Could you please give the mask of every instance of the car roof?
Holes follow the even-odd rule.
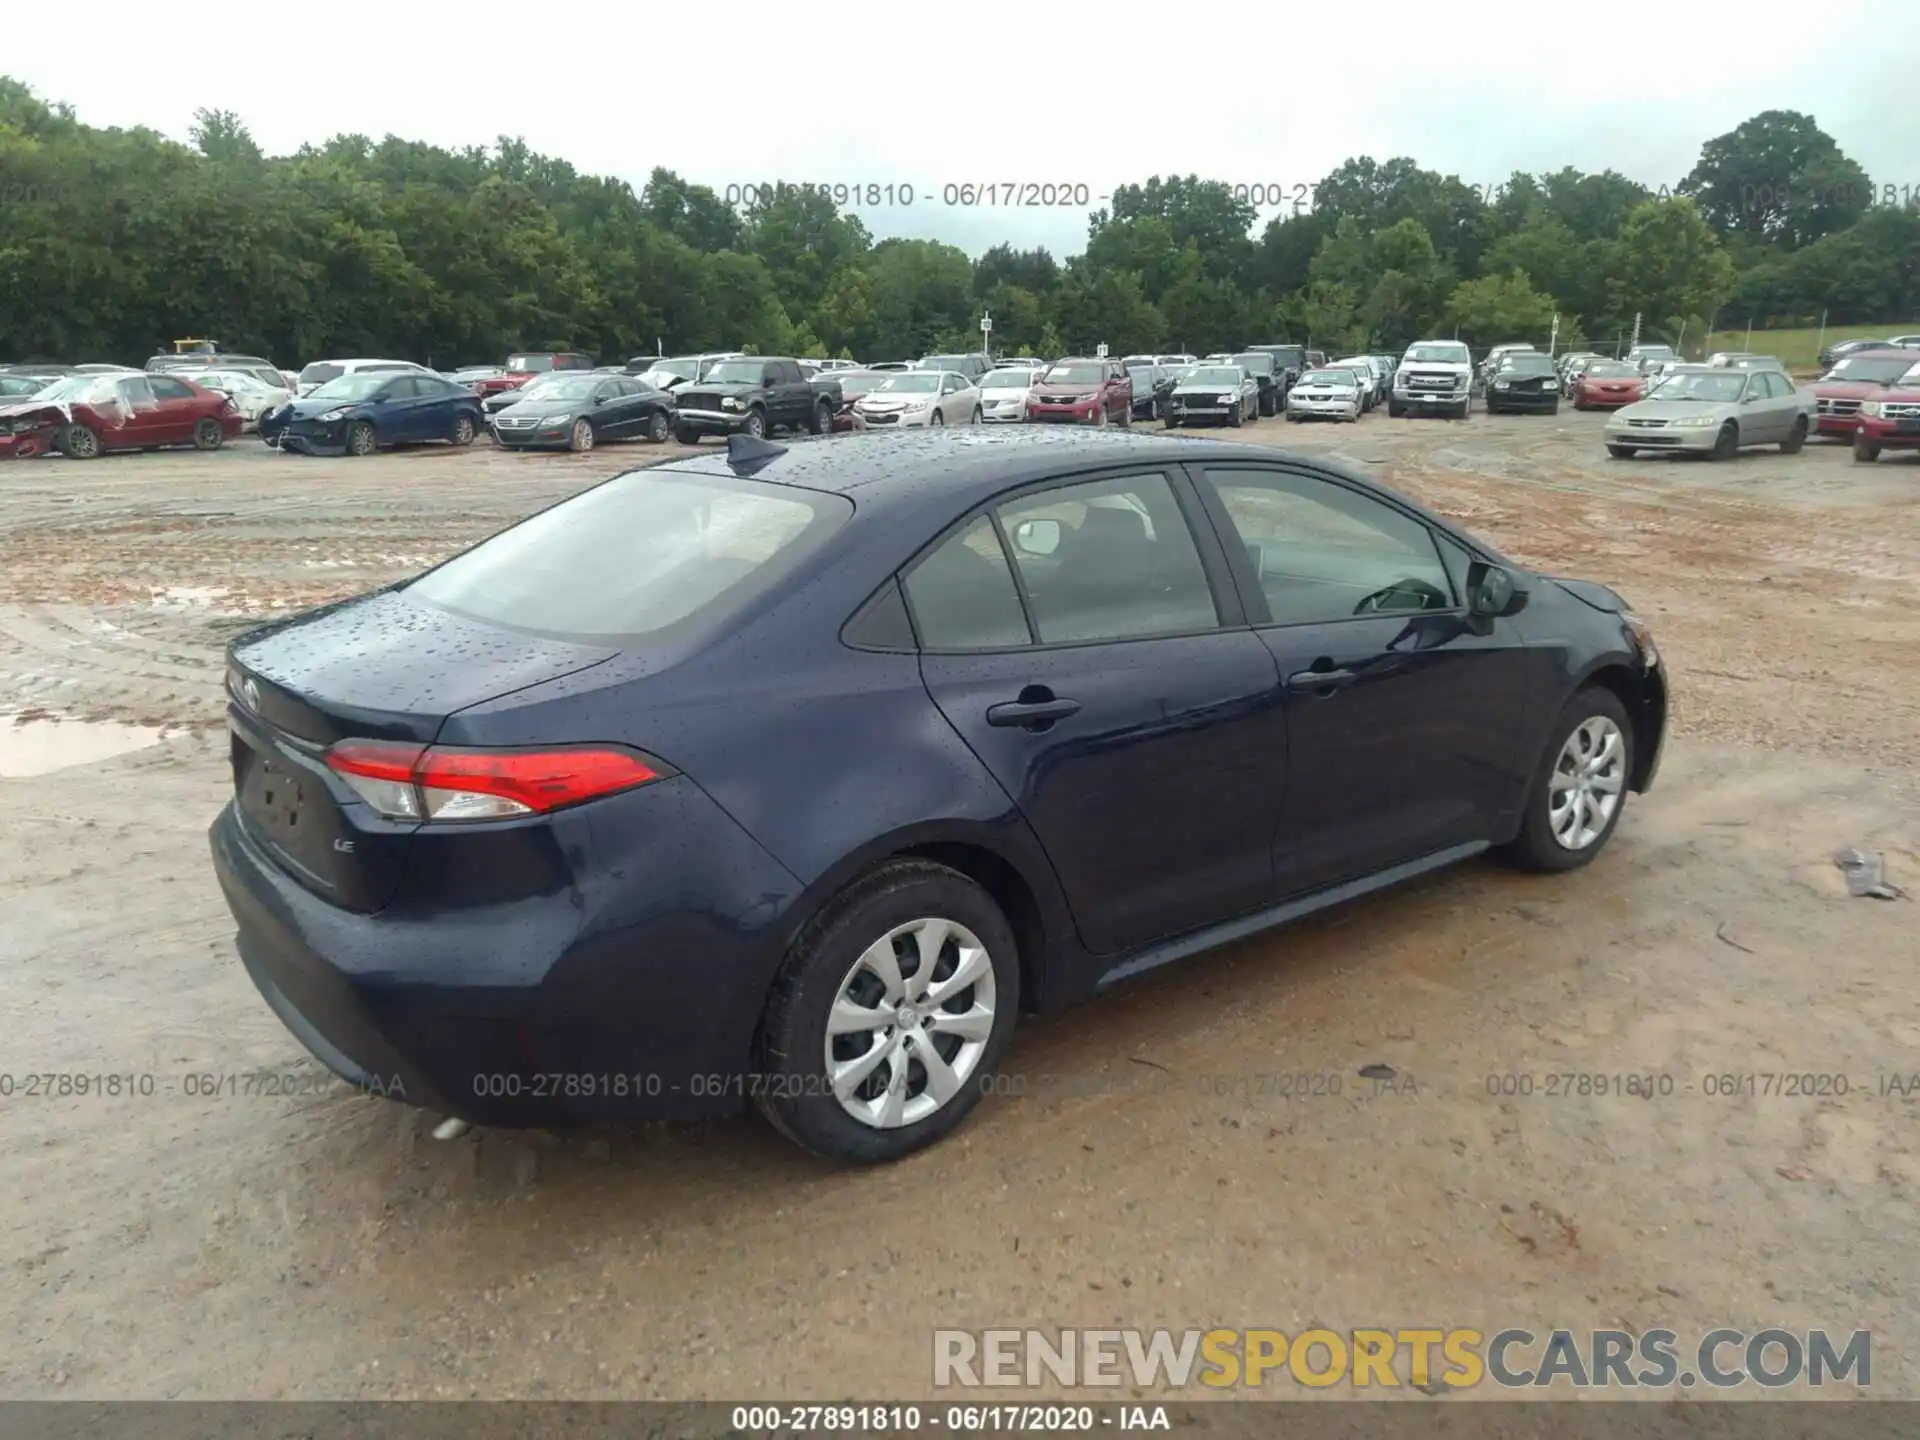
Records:
[[[969,506],[1000,491],[1081,469],[1124,464],[1163,465],[1225,459],[1249,459],[1249,447],[1226,442],[1036,425],[853,433],[828,439],[796,439],[780,454],[751,468],[753,479],[869,499],[938,487]],[[726,451],[716,450],[665,462],[658,469],[726,477],[735,473]]]

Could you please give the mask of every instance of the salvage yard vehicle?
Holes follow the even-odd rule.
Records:
[[[1164,418],[1167,402],[1177,383],[1176,367],[1159,365],[1150,361],[1144,362],[1122,362],[1132,385],[1131,418],[1145,420]]]
[[[314,390],[343,376],[367,371],[391,373],[402,372],[425,374],[434,374],[425,367],[411,361],[375,358],[351,358],[311,362],[299,372],[295,396],[301,397],[311,394]]]
[[[1560,397],[1560,382],[1556,367],[1550,357],[1529,348],[1521,350],[1512,350],[1501,356],[1489,378],[1485,398],[1486,411],[1490,414],[1524,411],[1557,414]]]
[[[441,441],[464,447],[476,437],[483,423],[480,403],[472,391],[429,371],[407,372],[363,370],[330,381],[261,420],[260,434],[267,443],[301,454],[338,453],[359,457],[373,455],[378,448],[413,442]]]
[[[1680,358],[1671,346],[1663,344],[1643,344],[1630,347],[1624,359],[1626,363],[1633,366],[1643,375],[1650,373],[1655,366],[1664,362],[1676,360]]]
[[[243,419],[229,397],[170,374],[136,372],[69,376],[35,392],[32,396],[0,405],[0,457],[24,458],[54,452],[76,460],[90,460],[107,451],[149,450],[189,444],[200,450],[214,450],[243,431]]]
[[[867,393],[854,409],[867,426],[895,428],[941,428],[951,425],[979,425],[983,419],[982,393],[970,376],[957,372],[917,370],[888,375],[881,384]]]
[[[192,380],[203,388],[227,395],[241,415],[244,429],[256,429],[262,417],[279,409],[294,398],[294,393],[282,383],[268,383],[252,371],[205,370],[192,372]],[[176,378],[187,378],[179,372],[173,372]]]
[[[1003,365],[991,371],[981,379],[979,387],[982,423],[1024,423],[1029,396],[1040,371],[1026,366]]]
[[[557,371],[591,371],[596,367],[593,358],[582,352],[517,352],[508,356],[498,376],[482,378],[474,383],[474,392],[484,398],[523,387],[536,376]]]
[[[653,387],[671,392],[693,381],[704,379],[713,366],[723,360],[744,358],[740,352],[720,352],[711,354],[673,357],[637,357],[628,361],[625,369]]]
[[[1676,450],[1702,454],[1716,460],[1731,459],[1739,449],[1777,443],[1783,453],[1798,453],[1812,427],[1811,397],[1797,391],[1785,373],[1767,368],[1748,371],[1690,364],[1673,373],[1644,400],[1629,405],[1608,417],[1603,434],[1608,453],[1616,458],[1628,458],[1641,449]]]
[[[1841,358],[1835,366],[1812,385],[1816,408],[1816,430],[1819,435],[1851,440],[1858,426],[1859,412],[1864,401],[1881,398],[1898,386],[1912,373],[1920,370],[1920,359],[1912,350],[1885,346],[1877,348],[1859,349]]]
[[[1257,382],[1249,372],[1233,364],[1199,364],[1183,368],[1167,400],[1164,421],[1167,428],[1204,424],[1224,424],[1238,427],[1258,419],[1259,392]]]
[[[1446,340],[1421,341],[1407,348],[1394,374],[1389,399],[1389,416],[1396,419],[1414,411],[1440,412],[1456,419],[1467,419],[1471,415],[1474,374],[1470,351],[1464,343]]]
[[[1021,1014],[1057,1011],[1156,967],[1492,850],[1533,871],[1570,871],[1594,860],[1658,772],[1667,718],[1666,676],[1648,627],[1607,587],[1529,573],[1470,534],[1338,462],[1227,443],[1025,426],[782,446],[749,439],[620,475],[549,508],[413,579],[239,636],[226,654],[233,794],[208,836],[243,966],[268,1007],[322,1064],[364,1090],[476,1123],[518,1125],[711,1117],[754,1103],[788,1139],[842,1162],[886,1162],[936,1142],[961,1123],[991,1084]]]
[[[829,376],[806,378],[796,360],[784,357],[752,357],[719,361],[707,368],[703,379],[683,385],[674,395],[678,414],[676,436],[684,444],[697,444],[703,436],[742,433],[759,438],[779,427],[804,428],[815,434],[826,434],[841,406],[840,384]]]
[[[1576,410],[1599,408],[1615,408],[1633,403],[1645,398],[1648,383],[1636,366],[1623,362],[1602,359],[1590,362],[1578,372],[1572,383],[1571,396]]]
[[[1362,409],[1363,413],[1371,410],[1382,395],[1382,386],[1385,376],[1370,356],[1352,356],[1333,360],[1328,368],[1350,370],[1362,381]]]
[[[1100,358],[1069,358],[1055,362],[1037,379],[1028,399],[1027,418],[1030,422],[1079,424],[1096,426],[1131,425],[1133,395],[1131,381],[1118,361]]]
[[[664,443],[674,432],[677,418],[673,398],[667,393],[642,384],[635,376],[557,373],[545,385],[518,392],[521,398],[490,418],[494,439],[505,448],[563,448],[578,452],[590,451],[603,441],[637,440]]]
[[[1885,449],[1920,449],[1920,364],[1916,364],[1899,382],[1877,398],[1862,402],[1853,441],[1854,460],[1873,463]]]
[[[1288,423],[1321,418],[1357,423],[1364,408],[1364,387],[1369,381],[1359,373],[1346,367],[1327,367],[1310,370],[1300,377],[1287,397],[1285,415]]]
[[[1305,346],[1286,343],[1263,343],[1245,346],[1245,351],[1266,353],[1273,357],[1282,396],[1308,369],[1317,368]]]
[[[1286,373],[1278,356],[1272,350],[1249,350],[1232,355],[1229,362],[1248,372],[1255,379],[1258,389],[1258,415],[1271,416],[1280,413],[1288,387]]]
[[[912,369],[959,373],[975,383],[994,367],[990,356],[982,352],[927,355],[915,362]]]

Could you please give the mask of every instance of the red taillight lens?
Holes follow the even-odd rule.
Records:
[[[338,743],[327,752],[327,764],[375,809],[386,818],[447,821],[500,819],[549,812],[649,783],[672,772],[666,766],[634,751],[613,747],[567,747],[548,750],[470,750],[379,741],[350,740]]]

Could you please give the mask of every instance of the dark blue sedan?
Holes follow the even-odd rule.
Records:
[[[417,442],[445,441],[457,446],[469,445],[482,428],[481,403],[470,390],[433,373],[366,370],[342,375],[261,419],[258,432],[268,444],[303,453],[339,453],[367,457],[379,448]]]
[[[1449,523],[1330,460],[1232,444],[1021,427],[731,445],[624,474],[544,511],[411,581],[241,636],[228,662],[235,797],[211,828],[212,851],[250,977],[289,1029],[332,1070],[372,1091],[484,1124],[699,1116],[755,1102],[781,1131],[815,1152],[860,1162],[896,1158],[951,1131],[979,1099],[1021,1014],[1059,1009],[1152,968],[1492,849],[1533,871],[1567,871],[1593,860],[1657,772],[1668,689],[1649,629],[1604,585],[1532,575]]]

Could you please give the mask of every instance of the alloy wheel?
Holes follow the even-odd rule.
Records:
[[[950,919],[928,917],[895,927],[862,952],[842,981],[829,1014],[824,1054],[828,1082],[840,1106],[857,1121],[875,1129],[893,1129],[927,1120],[960,1094],[977,1070],[994,1030],[996,994],[993,966],[986,948],[971,930]]]
[[[1593,715],[1571,732],[1557,759],[1549,783],[1548,822],[1555,841],[1569,851],[1585,850],[1603,836],[1620,804],[1625,787],[1625,741],[1619,726],[1606,715]]]

